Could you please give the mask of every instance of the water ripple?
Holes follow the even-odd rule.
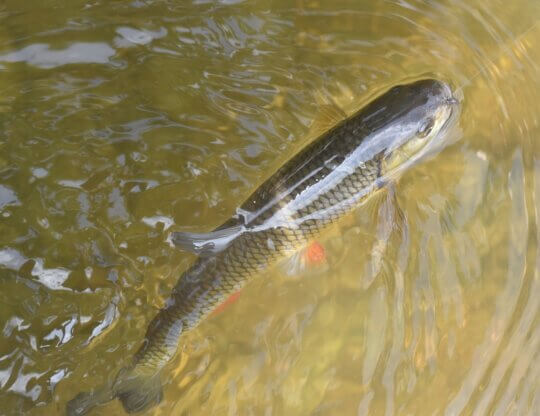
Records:
[[[115,55],[115,50],[105,43],[76,42],[62,50],[51,50],[49,45],[45,44],[33,44],[16,51],[11,52],[0,56],[0,62],[25,62],[30,65],[47,69],[69,64],[78,63],[76,64],[92,63],[105,64],[110,62],[110,58]]]
[[[77,389],[94,387],[121,368],[139,346],[147,324],[193,257],[172,249],[165,241],[170,226],[204,232],[225,221],[243,199],[309,139],[309,128],[324,103],[335,102],[349,114],[400,80],[429,75],[447,79],[464,99],[459,138],[440,154],[408,173],[396,186],[396,197],[374,208],[367,206],[322,242],[328,255],[328,270],[286,280],[277,270],[246,288],[237,303],[193,333],[165,376],[165,401],[152,414],[445,414],[528,413],[539,407],[538,208],[539,182],[538,137],[539,5],[531,1],[447,1],[323,2],[278,0],[271,4],[241,1],[137,1],[121,3],[8,3],[0,6],[0,272],[0,396],[13,415],[27,412],[59,414]]]

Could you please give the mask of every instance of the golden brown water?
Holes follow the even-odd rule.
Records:
[[[349,112],[366,103],[373,93],[408,78],[433,73],[462,89],[463,107],[455,144],[406,174],[396,188],[401,217],[385,204],[360,211],[324,241],[329,266],[323,271],[310,267],[290,278],[278,269],[247,286],[236,302],[189,334],[182,351],[164,373],[164,401],[148,415],[429,415],[540,414],[540,167],[539,148],[540,4],[536,1],[259,1],[19,1],[7,0],[0,7],[0,415],[62,415],[66,401],[116,375],[139,347],[147,325],[192,257],[165,244],[169,230],[207,231],[222,223],[256,187],[302,145],[321,100],[333,100]],[[121,405],[116,400],[92,414],[122,415]]]

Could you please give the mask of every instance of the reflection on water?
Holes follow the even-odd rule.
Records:
[[[304,143],[308,129],[322,102],[334,101],[350,113],[380,91],[405,78],[431,73],[451,82],[464,97],[457,141],[437,156],[408,172],[396,187],[398,210],[390,199],[358,211],[323,241],[326,267],[317,270],[306,262],[290,276],[280,268],[247,285],[237,300],[189,334],[181,352],[163,375],[164,401],[147,414],[293,414],[297,415],[372,414],[540,414],[540,238],[539,229],[540,162],[537,157],[540,43],[540,5],[534,1],[352,2],[275,1],[272,5],[245,1],[127,2],[8,2],[0,5],[0,349],[1,414],[63,414],[66,401],[114,376],[138,348],[149,322],[193,257],[170,247],[165,241],[170,230],[206,231],[222,223],[257,186]],[[112,401],[103,411],[122,415],[120,404]]]
[[[63,65],[77,63],[107,63],[110,57],[115,54],[115,50],[105,43],[90,43],[76,42],[62,50],[50,50],[48,45],[44,44],[32,44],[20,50],[0,56],[0,62],[22,62],[42,68],[52,68]]]

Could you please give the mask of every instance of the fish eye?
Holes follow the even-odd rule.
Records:
[[[432,130],[435,124],[433,118],[429,118],[423,122],[419,129],[416,135],[420,138],[424,138],[428,136]]]

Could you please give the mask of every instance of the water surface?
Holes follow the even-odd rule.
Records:
[[[171,248],[165,241],[170,230],[207,231],[224,222],[244,199],[309,139],[309,128],[323,102],[334,102],[350,113],[399,81],[430,74],[450,82],[463,98],[462,115],[451,142],[439,155],[406,173],[396,187],[398,209],[385,203],[360,210],[321,242],[326,252],[325,266],[295,270],[292,276],[277,268],[245,287],[237,301],[193,331],[163,376],[164,401],[147,415],[384,415],[540,414],[540,200],[539,118],[540,4],[534,0],[502,1],[241,1],[5,1],[0,5],[0,409],[0,414],[61,415],[68,399],[115,376],[139,347],[148,324],[193,256]],[[93,414],[124,414],[116,400]]]

